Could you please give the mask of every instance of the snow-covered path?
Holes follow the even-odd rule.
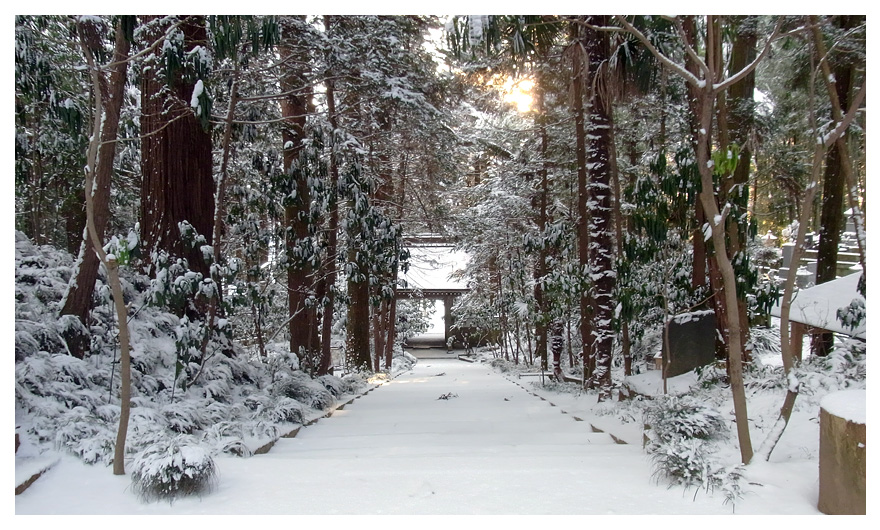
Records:
[[[657,485],[652,481],[650,464],[640,446],[616,444],[606,433],[592,433],[588,422],[580,421],[530,394],[486,365],[450,360],[422,359],[415,368],[299,433],[296,438],[280,440],[268,454],[245,459],[229,457],[216,458],[220,477],[217,489],[201,498],[186,498],[174,502],[142,503],[128,490],[129,477],[113,477],[109,468],[84,466],[68,458],[16,499],[15,513],[150,514],[644,514],[731,514],[731,506],[723,504],[721,497]]]

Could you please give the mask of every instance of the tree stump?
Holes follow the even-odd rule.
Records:
[[[818,509],[824,513],[834,515],[842,514],[859,515],[866,515],[866,390],[847,390],[830,394],[822,399],[820,413],[820,485]]]

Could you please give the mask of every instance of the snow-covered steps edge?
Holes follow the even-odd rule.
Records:
[[[55,455],[51,456],[29,457],[16,457],[15,464],[15,476],[16,482],[15,495],[21,494],[36,481],[36,480],[60,461],[60,456]]]
[[[620,437],[598,427],[591,423],[589,423],[591,431],[595,433],[603,433],[608,435],[616,444],[625,445],[629,445],[629,442]],[[534,397],[536,397],[542,401],[544,401],[553,407],[557,407],[557,405],[536,393],[523,386],[518,382],[504,375],[504,378],[516,385]],[[541,373],[521,373],[516,375],[518,379],[523,376],[541,376]],[[572,418],[576,421],[584,421],[583,419],[577,416],[571,415]],[[570,415],[566,410],[560,408],[560,412],[563,414]]]
[[[308,416],[301,425],[297,425],[289,431],[268,442],[256,449],[253,453],[255,455],[267,454],[279,439],[286,438],[293,438],[297,436],[301,429],[315,424],[322,419],[331,417],[338,410],[342,410],[345,406],[350,404],[376,389],[388,383],[406,371],[401,371],[381,381],[372,384],[367,388],[356,395],[350,396],[348,400],[338,403],[329,409],[314,412]]]

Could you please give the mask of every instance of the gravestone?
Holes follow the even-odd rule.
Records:
[[[716,321],[714,311],[706,310],[676,315],[670,319],[668,333],[669,351],[664,340],[663,349],[663,362],[666,372],[666,377],[674,377],[688,372],[696,368],[713,363],[715,359]]]

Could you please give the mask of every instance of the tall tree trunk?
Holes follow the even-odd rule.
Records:
[[[97,154],[97,164],[94,177],[95,183],[94,192],[91,196],[94,210],[93,221],[99,240],[103,241],[110,214],[110,192],[120,113],[125,90],[130,43],[121,17],[116,29],[113,59],[108,80],[105,74],[98,73],[104,114],[100,134],[100,144]],[[100,261],[95,251],[92,241],[86,230],[81,230],[83,237],[80,247],[77,269],[68,288],[60,314],[76,316],[88,330],[88,319]],[[89,349],[89,340],[87,336],[74,335],[65,337],[69,351],[76,357],[82,358]]]
[[[351,271],[348,283],[348,293],[350,304],[348,310],[346,356],[351,368],[368,371],[372,369],[370,342],[369,269],[361,252],[353,247],[348,249],[348,263],[356,266],[356,271]]]
[[[588,196],[587,188],[586,133],[584,124],[583,89],[586,83],[588,62],[580,42],[581,26],[574,22],[570,28],[572,71],[570,83],[573,102],[573,112],[575,125],[576,145],[577,187],[577,237],[578,259],[581,274],[587,276],[586,272],[589,268],[589,246],[590,242],[589,221],[587,206]],[[584,289],[579,301],[580,313],[580,328],[582,344],[583,379],[584,385],[588,385],[593,374],[594,362],[592,323],[592,305],[588,295],[588,290]]]
[[[393,350],[397,335],[396,325],[397,297],[398,284],[397,281],[399,270],[396,260],[391,270],[392,286],[392,297],[389,303],[390,304],[387,317],[387,337],[385,343],[385,349],[386,369],[390,370],[393,358]],[[400,172],[400,186],[391,188],[398,190],[399,195],[397,199],[397,210],[396,215],[398,220],[403,219],[403,207],[405,199],[405,195],[407,164],[407,153],[401,153]]]
[[[831,146],[826,156],[821,211],[816,276],[816,285],[835,280],[837,276],[838,246],[845,226],[844,209],[844,198],[846,191],[847,181],[843,166],[843,160],[847,155],[845,137]],[[853,65],[847,61],[834,65],[833,72],[834,88],[838,102],[838,109],[846,108],[849,104],[854,72]],[[813,355],[826,356],[833,348],[833,333],[823,333],[813,338]],[[845,31],[854,27],[859,23],[857,15],[841,15],[836,18],[838,28]],[[829,57],[822,57],[827,62]]]
[[[619,257],[624,244],[625,221],[622,212],[622,206],[623,198],[620,181],[620,174],[615,141],[610,142],[610,156],[609,160],[611,172],[611,181],[613,190],[613,221],[615,232],[615,249]],[[624,376],[632,376],[632,365],[631,342],[628,323],[627,319],[620,319],[620,335],[621,353],[624,363]],[[637,165],[631,150],[630,161],[632,166]],[[617,137],[612,128],[613,137]]]
[[[280,80],[280,86],[283,96],[281,100],[281,110],[284,123],[282,134],[284,169],[290,180],[289,196],[284,198],[285,242],[287,257],[287,276],[290,350],[298,356],[301,365],[312,365],[318,346],[317,320],[311,302],[313,286],[313,272],[307,257],[303,255],[298,247],[310,238],[309,225],[310,193],[307,175],[298,162],[303,148],[308,107],[309,91],[303,50],[305,46],[302,27],[305,22],[305,15],[282,18],[282,43],[279,47],[279,54],[285,71]]]
[[[169,90],[164,90],[165,84],[157,75],[160,64],[153,64],[151,68],[143,70],[141,80],[141,152],[143,177],[141,196],[141,242],[145,259],[149,260],[152,252],[162,249],[172,255],[186,257],[190,269],[209,277],[208,267],[199,248],[192,249],[183,243],[178,223],[186,220],[211,246],[214,218],[214,182],[210,133],[203,128],[189,104],[197,81],[193,72],[178,72],[174,79],[169,80]],[[180,22],[186,52],[208,44],[204,16],[188,16]],[[149,44],[164,37],[163,28],[154,28],[149,35]],[[146,17],[148,21],[159,17]]]
[[[539,205],[537,224],[540,241],[534,272],[534,286],[533,293],[535,301],[535,352],[541,360],[541,370],[547,370],[547,333],[549,318],[549,305],[545,299],[543,284],[547,271],[547,244],[545,240],[547,219],[548,185],[548,136],[546,128],[546,120],[544,104],[544,91],[539,77],[536,88],[536,119],[539,130],[540,142],[541,166],[538,172],[540,178]]]
[[[616,273],[614,269],[611,202],[612,192],[610,184],[611,170],[610,158],[613,135],[611,92],[608,88],[607,66],[611,56],[607,34],[592,28],[608,26],[608,17],[604,15],[587,16],[588,27],[585,31],[584,43],[589,59],[589,75],[591,90],[588,136],[587,163],[590,170],[589,194],[590,210],[590,266],[593,281],[592,298],[593,303],[595,367],[593,379],[600,389],[599,396],[600,401],[611,397],[611,368],[614,333],[613,329],[614,307],[613,299]]]
[[[390,150],[392,125],[392,117],[389,110],[385,109],[379,113],[378,119],[383,143],[378,152],[379,172],[378,186],[375,191],[375,199],[377,206],[390,218],[391,203],[394,193],[393,166],[391,160]],[[382,286],[387,285],[396,286],[396,267],[380,271],[376,288],[378,297],[382,300],[375,309],[377,318],[373,321],[376,328],[374,332],[375,336],[374,346],[377,372],[383,364],[390,370],[390,358],[386,356],[386,342],[390,333],[388,324],[389,306],[389,300],[384,297]]]
[[[738,260],[747,253],[748,223],[742,216],[748,211],[748,183],[751,165],[750,137],[754,126],[754,99],[755,75],[753,70],[740,81],[729,87],[724,107],[729,141],[737,144],[740,149],[737,164],[732,175],[726,182],[724,193],[726,200],[737,207],[738,215],[728,219],[729,256],[733,260]],[[735,73],[743,69],[755,59],[757,39],[757,17],[732,17],[736,35],[731,51],[729,71]],[[743,290],[737,294],[739,302],[737,308],[742,322],[748,322],[746,294]],[[748,326],[743,326],[741,342],[744,346],[750,343]],[[743,352],[744,363],[750,361],[751,353],[746,347]]]
[[[553,361],[552,364],[553,377],[561,383],[564,379],[564,375],[561,366],[561,360],[564,342],[563,336],[564,324],[561,319],[554,319],[549,327],[550,333],[550,341]]]
[[[323,310],[321,326],[321,357],[317,373],[321,375],[332,373],[332,355],[331,348],[333,315],[334,310],[337,258],[338,208],[338,191],[339,173],[337,159],[338,155],[335,134],[337,127],[337,115],[335,103],[335,83],[333,77],[333,68],[332,63],[328,70],[326,85],[326,97],[328,112],[328,119],[332,130],[330,142],[331,151],[329,165],[330,184],[329,186],[327,239],[326,244],[326,255],[322,265],[321,281],[325,284],[323,291]],[[330,35],[332,31],[332,16],[324,15],[325,32]]]

